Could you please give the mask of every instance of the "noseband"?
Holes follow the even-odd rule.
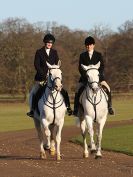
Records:
[[[93,90],[92,85],[93,83],[97,83],[99,86],[99,82],[96,81],[90,82],[89,81],[87,82],[89,87]],[[91,69],[87,69],[86,72],[87,74],[87,71],[92,70],[99,70],[95,68],[89,68]]]

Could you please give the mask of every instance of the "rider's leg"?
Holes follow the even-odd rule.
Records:
[[[77,116],[78,112],[79,104],[79,100],[80,96],[83,91],[85,87],[85,85],[81,82],[79,82],[75,93],[74,104],[74,108],[73,115]]]
[[[46,84],[42,85],[41,84],[35,95],[34,109],[35,110],[36,109],[38,113],[39,115],[40,113],[38,109],[38,103],[40,99],[41,98],[43,93],[44,93],[46,88]]]
[[[38,91],[40,87],[40,86],[39,82],[36,82],[32,89],[30,93],[29,102],[30,106],[30,110],[27,114],[27,116],[32,117],[34,116],[35,105],[36,101],[36,97],[35,96]]]
[[[67,91],[66,90],[62,88],[61,93],[63,96],[65,103],[65,104],[67,108],[68,115],[72,115],[72,110],[70,104],[69,96]]]
[[[111,91],[109,86],[106,81],[102,81],[101,84],[102,85],[106,88],[106,92],[108,96],[108,111],[110,115],[114,115],[114,111],[112,107],[112,100]]]

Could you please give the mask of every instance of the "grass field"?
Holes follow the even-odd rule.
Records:
[[[110,120],[110,121],[119,120],[126,120],[133,119],[133,97],[125,97],[121,98],[113,99],[113,106],[115,110],[115,116],[109,116]]]
[[[26,116],[26,112],[28,111],[28,106],[26,104],[18,103],[6,103],[8,104],[3,103],[5,104],[0,104],[0,131],[4,132],[5,131],[12,131],[17,130],[28,129],[33,128],[34,125],[32,120]]]
[[[7,131],[12,131],[16,130],[29,129],[34,127],[33,120],[30,118],[26,116],[26,113],[29,109],[27,104],[19,103],[0,103],[0,132]],[[110,116],[108,117],[108,121],[113,121],[126,120],[133,119],[133,111],[132,107],[133,103],[133,98],[129,98],[131,99],[116,99],[113,101],[113,105],[115,109],[116,115],[114,116]],[[66,115],[65,120],[65,125],[67,126],[71,125],[75,125],[75,120],[73,116],[70,116],[70,117]]]
[[[4,104],[6,103],[0,103],[0,132],[12,131],[28,129],[34,128],[34,124],[32,118],[31,118],[25,115],[29,110],[29,108],[27,104],[19,103],[10,103]],[[74,125],[74,120],[73,116],[67,116],[66,114],[65,121],[65,125],[69,126],[70,125]]]
[[[128,125],[124,126],[123,126],[112,128],[105,128],[103,132],[102,147],[104,150],[108,150],[112,151],[121,152],[126,154],[131,155],[133,156],[133,125]],[[81,135],[80,135],[76,137],[75,137],[71,140],[72,142],[83,145],[84,144],[82,144],[83,140]],[[89,136],[87,136],[87,141],[89,141]]]

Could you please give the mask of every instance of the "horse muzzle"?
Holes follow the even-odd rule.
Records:
[[[92,86],[92,89],[94,93],[97,93],[99,89],[98,85],[96,84]]]
[[[62,84],[60,85],[55,85],[55,87],[54,87],[56,91],[61,91],[61,90],[63,86]]]

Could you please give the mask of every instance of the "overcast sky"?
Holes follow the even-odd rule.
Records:
[[[96,25],[100,25],[100,24],[109,26],[113,31],[117,31],[117,28],[122,25],[125,21],[129,20],[133,20],[133,0],[0,0],[0,20],[1,22],[7,18],[10,17],[14,17],[25,18],[31,23],[42,21],[44,22],[51,21],[49,22],[55,21],[60,25],[64,25],[72,29],[90,30],[92,28]]]

